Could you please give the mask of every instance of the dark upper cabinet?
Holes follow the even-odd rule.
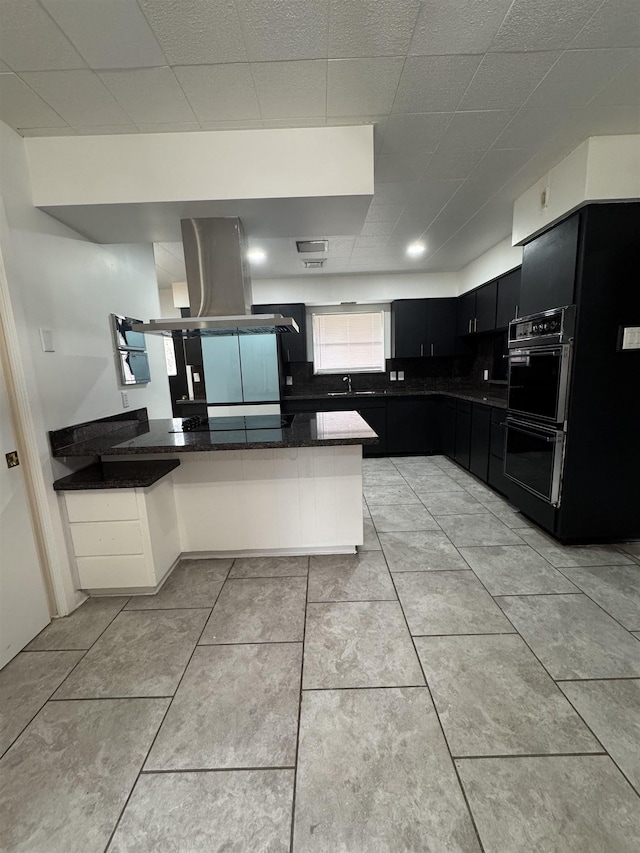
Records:
[[[252,314],[270,314],[277,313],[287,317],[293,317],[299,328],[299,333],[291,332],[279,334],[279,344],[282,361],[285,363],[307,361],[306,322],[306,307],[304,303],[284,303],[282,304],[256,304],[251,307]]]
[[[429,354],[424,350],[427,342],[427,299],[404,299],[392,301],[392,353],[395,358],[419,357]]]
[[[456,332],[458,336],[461,336],[472,333],[476,314],[476,292],[475,290],[458,297],[457,303],[457,313]]]
[[[474,404],[472,408],[471,423],[470,456],[470,471],[486,483],[488,477],[491,423],[491,408]]]
[[[456,297],[450,298],[416,299],[396,300],[392,302],[392,351],[395,358],[443,356],[454,355],[455,343]]]
[[[494,330],[496,326],[497,281],[495,280],[484,285],[476,290],[476,313],[474,327],[474,332],[485,332]]]
[[[519,268],[498,279],[497,292],[496,329],[504,329],[508,327],[509,322],[519,316],[520,297],[521,287],[521,269]]]
[[[437,357],[454,355],[455,351],[456,308],[457,298],[435,298],[428,300],[427,335],[428,350],[425,354]]]
[[[573,304],[577,264],[580,214],[575,214],[525,245],[523,251],[520,306],[520,317],[566,305]]]

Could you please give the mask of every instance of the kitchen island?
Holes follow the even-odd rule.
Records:
[[[129,415],[80,425],[50,434],[53,455],[62,459],[86,458],[94,463],[86,469],[84,485],[82,470],[56,481],[53,487],[61,493],[69,531],[70,549],[77,568],[80,587],[91,592],[154,592],[181,555],[240,556],[351,553],[363,542],[362,496],[362,445],[377,441],[377,435],[355,411],[323,412],[273,418],[215,418],[213,428],[182,432],[180,419],[148,420],[143,409]],[[134,470],[144,477],[144,463],[160,459],[180,463],[150,485],[138,485]],[[131,477],[122,488],[127,461],[131,467]],[[104,472],[104,489],[100,487],[99,464]],[[126,464],[114,473],[113,463]]]

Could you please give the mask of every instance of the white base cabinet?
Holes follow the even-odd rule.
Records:
[[[168,475],[151,487],[135,489],[111,489],[68,491],[63,493],[69,528],[71,550],[75,560],[81,588],[88,592],[153,592],[177,560],[181,552],[181,547],[172,476]]]

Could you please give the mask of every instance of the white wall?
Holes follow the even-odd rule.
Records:
[[[66,472],[63,464],[50,458],[47,431],[123,411],[109,316],[113,312],[147,319],[160,313],[152,245],[95,245],[33,206],[23,140],[4,124],[0,122],[0,238],[29,391],[29,405],[35,424],[44,479],[47,484]],[[129,390],[130,408],[147,407],[151,417],[171,417],[170,397],[161,340],[147,336],[152,383]],[[51,488],[50,513],[57,532],[60,560],[69,568],[56,495]],[[38,328],[52,330],[56,352],[42,353]]]
[[[484,253],[458,272],[458,294],[462,294],[521,265],[523,249],[519,246],[512,246],[510,237],[508,237]]]
[[[615,136],[591,137],[580,145],[517,199],[514,204],[512,239],[513,244],[523,243],[584,204],[594,201],[640,199],[640,135]],[[548,193],[548,202],[546,206],[541,205],[541,192],[546,189]]]
[[[318,275],[277,279],[253,279],[253,303],[304,302],[311,305],[334,304],[346,301],[369,303],[389,302],[394,299],[456,296],[458,283],[457,273],[399,273],[344,275]]]

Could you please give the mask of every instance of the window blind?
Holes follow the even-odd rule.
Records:
[[[312,321],[313,335],[314,367],[315,373],[358,372],[385,371],[384,352],[384,334],[383,311],[378,312],[353,313],[313,314]]]

